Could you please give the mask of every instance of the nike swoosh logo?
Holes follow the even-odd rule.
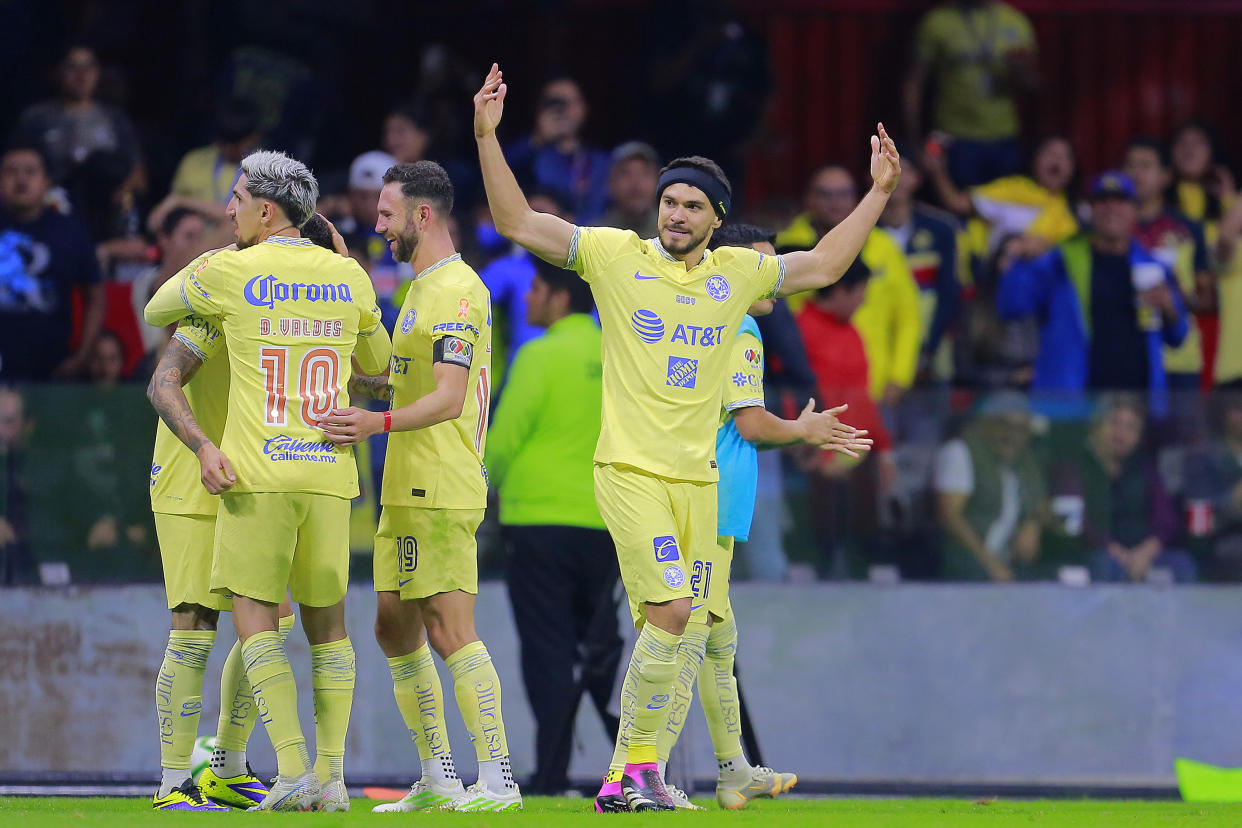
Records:
[[[656,280],[662,278],[657,275],[653,276],[647,275],[643,275],[639,272],[637,270],[633,277],[637,280]]]
[[[693,611],[698,609],[705,605],[701,604],[698,604],[700,605],[692,605],[691,610]]]
[[[399,581],[399,588],[403,587],[411,581],[412,581],[412,577],[411,579],[407,579],[405,580]]]

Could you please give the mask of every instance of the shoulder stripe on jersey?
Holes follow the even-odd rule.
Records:
[[[776,256],[778,264],[778,277],[774,288],[764,299],[776,298],[778,295],[786,275],[786,265],[784,256],[779,254]]]
[[[575,225],[571,237],[567,261],[563,269],[574,270],[577,258],[581,227]]]
[[[432,272],[450,263],[457,261],[461,261],[461,257],[459,253],[455,253],[431,265],[419,273],[415,275],[414,280],[420,279],[428,275]]]
[[[177,340],[190,351],[202,362],[208,361],[206,354],[199,348],[197,344],[181,333],[174,333],[172,338]]]
[[[188,298],[186,291],[186,283],[190,276],[186,276],[182,281],[179,289],[181,298],[184,306],[191,311],[195,310]]]
[[[735,401],[726,405],[725,408],[728,411],[734,411],[742,408],[755,407],[764,407],[764,400],[757,398],[747,398],[747,399]]]

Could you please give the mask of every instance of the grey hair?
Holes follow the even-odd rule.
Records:
[[[306,223],[315,210],[319,193],[317,181],[306,165],[282,152],[261,150],[250,154],[241,161],[241,168],[247,177],[246,190],[256,197],[271,201],[280,206],[289,220],[299,229]]]

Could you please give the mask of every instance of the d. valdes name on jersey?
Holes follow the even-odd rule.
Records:
[[[278,335],[284,337],[341,338],[343,334],[343,320],[324,320],[300,318],[282,318],[275,320],[264,317],[259,320],[259,335],[265,337]]]

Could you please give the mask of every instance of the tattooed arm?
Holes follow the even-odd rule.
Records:
[[[176,437],[199,458],[202,483],[211,494],[218,494],[231,488],[236,479],[228,458],[211,442],[198,423],[183,391],[183,386],[189,382],[202,364],[202,359],[174,336],[169,343],[157,365],[147,390],[148,397],[159,416]]]
[[[366,397],[387,402],[392,402],[393,389],[388,383],[388,375],[370,376],[354,373],[349,381],[348,386],[351,397]]]

